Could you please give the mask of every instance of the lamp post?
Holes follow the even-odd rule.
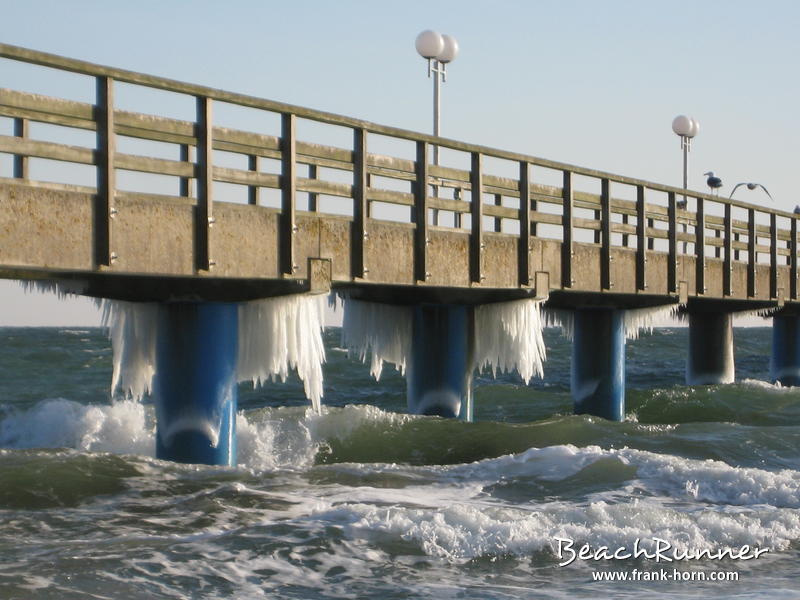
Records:
[[[691,148],[691,139],[696,136],[699,131],[699,121],[684,115],[680,115],[675,117],[672,123],[673,132],[681,138],[681,146],[683,153],[683,190],[688,189],[688,154]],[[682,208],[686,208],[687,199],[684,194]]]
[[[415,46],[418,53],[428,61],[428,78],[433,77],[433,134],[437,137],[441,135],[441,83],[446,82],[446,65],[457,57],[459,49],[457,41],[452,36],[440,34],[431,30],[425,30],[417,36]],[[433,145],[433,165],[439,165],[439,146]],[[433,209],[433,225],[438,225],[438,210]]]

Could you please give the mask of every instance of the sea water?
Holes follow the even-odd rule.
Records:
[[[1,328],[0,333],[0,598],[664,598],[800,598],[800,391],[768,384],[770,329],[735,329],[737,383],[725,386],[688,387],[683,384],[687,338],[686,328],[657,329],[627,343],[626,421],[617,423],[572,414],[569,387],[570,344],[557,329],[544,329],[544,376],[525,383],[518,374],[486,371],[475,377],[475,423],[405,415],[405,381],[394,367],[386,364],[377,383],[358,356],[348,357],[339,328],[325,330],[324,397],[319,413],[309,406],[303,382],[291,373],[285,383],[240,384],[239,467],[228,468],[173,464],[154,459],[155,414],[151,403],[109,394],[113,369],[111,343],[104,328]],[[755,560],[687,560],[665,565],[646,558],[619,560],[580,559],[559,567],[558,538],[595,551],[652,544],[657,537],[679,550],[754,547],[770,550]],[[662,568],[688,575],[687,581],[651,581]],[[713,574],[736,574],[738,582],[697,581]],[[628,575],[629,581],[594,581],[599,572]]]

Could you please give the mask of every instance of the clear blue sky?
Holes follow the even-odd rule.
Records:
[[[724,195],[740,180],[766,184],[780,208],[791,210],[799,201],[794,180],[800,141],[800,95],[796,61],[800,53],[800,3],[792,0],[643,1],[637,0],[479,1],[228,1],[184,0],[91,1],[0,0],[0,39],[7,43],[353,116],[426,133],[431,128],[430,83],[413,45],[416,34],[427,27],[456,36],[462,53],[450,67],[443,97],[444,136],[680,186],[681,158],[679,142],[669,127],[673,117],[682,112],[696,117],[702,125],[691,155],[690,188],[704,188],[703,172],[713,170],[725,180]],[[47,322],[97,322],[96,312],[86,306],[29,299],[4,281],[0,285],[0,324],[37,324]],[[737,199],[766,202],[766,198],[740,188]],[[6,87],[4,72],[9,66],[0,62],[0,87]]]

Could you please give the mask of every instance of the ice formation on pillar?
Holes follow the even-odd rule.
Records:
[[[360,301],[345,297],[342,330],[342,346],[347,349],[349,354],[365,362],[367,354],[371,355],[370,373],[379,381],[384,361],[394,364],[399,371],[404,374],[411,346],[412,312],[411,307]]]
[[[674,316],[680,308],[679,304],[664,305],[634,309],[626,309],[624,316],[624,323],[626,339],[631,340],[637,339],[642,331],[652,334],[652,329],[656,324]]]
[[[644,329],[650,334],[654,326],[664,320],[675,316],[681,305],[677,304],[665,305],[632,309],[624,309],[624,317],[625,337],[629,340],[636,340]],[[544,323],[546,327],[559,327],[566,338],[572,341],[574,332],[574,310],[547,308],[544,311]]]
[[[323,339],[325,296],[302,294],[263,299],[241,304],[239,308],[239,338],[237,376],[238,381],[250,380],[257,386],[266,380],[278,378],[285,380],[290,369],[295,369],[303,382],[305,394],[319,412],[323,390],[322,364],[325,360]],[[120,389],[123,394],[139,399],[151,391],[153,378],[156,372],[156,351],[158,303],[139,303],[111,300],[96,300],[103,313],[102,325],[108,327],[113,353],[112,393]],[[56,293],[60,297],[78,295],[84,290],[77,284],[59,281],[25,281],[21,284],[27,290]]]
[[[241,304],[239,310],[239,328],[238,377],[239,381],[251,380],[256,386],[267,380],[279,377],[283,382],[286,378],[290,368],[296,368],[298,375],[303,382],[306,397],[310,400],[315,411],[320,410],[323,393],[323,382],[322,365],[325,361],[325,352],[322,337],[324,325],[324,307],[326,299],[325,295],[308,295],[302,294],[263,299]]]
[[[102,312],[102,326],[108,327],[113,355],[112,394],[120,390],[125,396],[140,399],[151,390],[152,379],[155,372],[156,305],[101,299],[94,300]],[[25,290],[56,294],[59,299],[79,296],[85,289],[81,282],[65,280],[20,281]]]
[[[543,377],[543,362],[547,356],[542,335],[543,323],[541,312],[541,300],[526,299],[515,301],[478,305],[474,312],[475,332],[474,355],[474,364],[479,370],[487,366],[495,376],[497,371],[509,372],[515,369],[527,384],[534,375]]]
[[[126,396],[141,399],[146,393],[150,394],[156,363],[157,304],[139,303],[109,300],[103,300],[98,302],[103,311],[102,325],[108,327],[113,356],[112,395],[119,389]]]

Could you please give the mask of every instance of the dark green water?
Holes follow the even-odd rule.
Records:
[[[155,461],[152,406],[109,397],[112,351],[101,329],[0,328],[0,598],[524,598],[800,597],[800,391],[768,385],[769,329],[736,329],[736,385],[687,388],[683,383],[686,330],[665,328],[627,344],[627,420],[620,424],[572,414],[569,390],[569,344],[554,330],[545,331],[548,354],[544,378],[525,387],[515,375],[476,378],[475,423],[404,415],[405,381],[388,366],[378,384],[369,377],[368,367],[350,359],[339,348],[339,330],[326,331],[325,408],[320,415],[308,410],[300,381],[240,388],[239,468],[233,469],[178,465]],[[665,567],[697,574],[737,573],[738,582],[594,582],[593,572],[656,572],[666,564],[645,559],[618,561],[577,560],[562,568],[556,555],[558,537],[613,549],[663,539],[678,548],[712,549],[757,546],[770,551],[758,559],[681,561]]]

